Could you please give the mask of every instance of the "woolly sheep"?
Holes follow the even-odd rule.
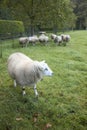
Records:
[[[57,44],[55,45],[60,45],[62,42],[62,37],[60,36],[56,36],[54,40],[54,42]]]
[[[12,79],[14,79],[14,84],[15,88],[18,83],[22,88],[23,92],[23,95],[25,95],[25,86],[28,86],[29,85],[34,87],[34,91],[36,96],[38,96],[38,93],[36,87],[36,83],[42,79],[44,75],[45,76],[52,76],[53,72],[52,71],[45,62],[46,61],[40,61],[42,62],[36,61],[35,61],[31,59],[22,53],[18,52],[11,54],[8,59],[8,72]]]
[[[22,37],[20,38],[19,39],[19,43],[22,47],[26,47],[25,46],[27,47],[28,42],[29,44],[29,40],[28,37]]]
[[[42,43],[47,44],[48,40],[49,42],[49,37],[44,34],[41,34],[39,37],[39,41]]]
[[[55,40],[53,39],[55,39],[57,35],[55,34],[51,34],[51,39]]]
[[[69,42],[71,38],[70,35],[67,35],[61,34],[62,40],[66,42]]]
[[[29,43],[33,43],[33,45],[40,40],[38,38],[35,34],[34,36],[30,36],[29,39]]]

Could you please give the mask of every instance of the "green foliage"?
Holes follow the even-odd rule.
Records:
[[[22,0],[23,1],[17,0],[13,1],[7,0],[5,0],[1,2],[3,6],[3,8],[1,5],[1,13],[2,11],[1,17],[3,18],[3,15],[6,14],[5,18],[7,19],[9,17],[11,19],[15,19],[23,21],[27,32],[31,26],[31,31],[33,32],[35,28],[36,27],[40,28],[38,29],[47,28],[52,28],[50,29],[56,28],[60,29],[66,26],[67,23],[67,28],[73,27],[75,22],[75,16],[73,12],[73,7],[69,0],[36,0],[26,0],[28,1]],[[9,13],[6,13],[6,9],[7,11]],[[9,14],[10,11],[10,16],[8,16]],[[4,12],[5,10],[4,14],[3,14],[3,10]],[[4,6],[4,10],[3,9]]]
[[[79,29],[87,29],[87,0],[70,0],[75,4],[76,8],[75,6],[74,11],[77,17],[76,28]]]
[[[16,47],[12,49],[11,47],[12,41],[4,41],[3,44],[4,48],[3,49],[3,56],[0,60],[0,130],[49,130],[82,130],[86,130],[87,128],[87,31],[75,31],[71,32],[67,32],[71,35],[71,41],[66,45],[68,46],[56,46],[51,40],[48,46],[42,46],[38,42],[36,46],[32,46],[30,45],[26,48],[18,48],[18,42],[17,40],[15,41]],[[41,60],[45,60],[53,71],[54,73],[53,77],[44,77],[44,80],[43,80],[37,84],[37,87],[39,95],[38,99],[37,100],[34,96],[34,92],[32,88],[27,88],[26,86],[26,93],[27,93],[25,97],[22,96],[21,89],[18,85],[16,89],[13,86],[13,82],[9,76],[7,72],[7,60],[8,56],[12,53],[16,52],[18,51],[24,53],[33,59],[41,61]],[[8,46],[5,47],[5,43],[8,43]]]
[[[9,35],[9,34],[13,35],[11,34],[16,35],[22,33],[24,33],[24,29],[23,22],[19,21],[9,20],[0,20],[0,34]]]

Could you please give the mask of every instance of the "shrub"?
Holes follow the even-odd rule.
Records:
[[[20,34],[24,33],[24,26],[22,21],[6,20],[0,20],[0,37],[5,36],[8,38],[12,36],[16,36]]]

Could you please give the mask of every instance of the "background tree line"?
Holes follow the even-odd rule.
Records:
[[[75,14],[77,18],[76,23],[76,29],[87,29],[87,0],[71,0],[74,4],[74,14]]]
[[[50,30],[50,29],[56,32],[57,30],[64,29],[72,29],[74,28],[79,29],[83,29],[87,28],[87,0],[0,0],[0,19],[11,20],[18,20],[23,21],[25,28],[25,29],[28,34],[30,31],[32,36],[34,32],[39,30],[46,29]]]

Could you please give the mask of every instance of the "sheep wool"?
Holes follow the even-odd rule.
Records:
[[[18,52],[11,54],[8,59],[7,64],[8,62],[8,72],[10,76],[14,81],[14,86],[16,87],[17,84],[21,86],[23,90],[23,96],[25,93],[25,86],[32,86],[34,87],[35,95],[38,96],[38,93],[36,89],[36,83],[42,79],[44,75],[45,76],[52,76],[53,72],[52,71],[45,62],[46,61],[40,61],[42,62],[32,60],[32,59],[22,53]]]

